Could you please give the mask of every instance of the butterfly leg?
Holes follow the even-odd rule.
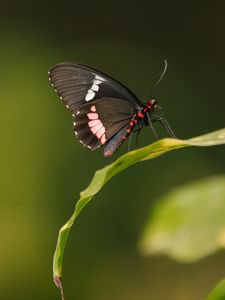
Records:
[[[139,135],[141,131],[141,128],[138,128],[137,131],[135,145],[136,143],[136,147],[138,147],[138,141]]]
[[[176,136],[172,130],[168,122],[165,118],[160,118],[159,121],[164,128],[165,128],[168,133],[172,138],[176,138]]]
[[[148,112],[146,113],[149,124],[153,133],[155,137],[155,139],[158,139],[159,138],[156,132],[154,127],[153,126],[151,119]]]
[[[130,136],[129,143],[128,152],[131,148],[131,138],[132,134],[137,132],[136,137],[136,143],[135,143],[137,148],[138,144],[138,141],[139,135],[141,131],[142,127],[143,129],[143,125],[144,124],[140,123],[138,124],[138,128],[134,129],[131,134]]]
[[[129,137],[128,149],[128,153],[131,149],[131,142],[133,133],[132,131]]]
[[[138,140],[140,132],[141,132],[142,126],[136,129],[130,134],[128,147],[128,151],[132,150],[131,149],[131,142],[133,133],[137,132],[136,137],[136,142],[135,143],[137,148],[138,144]]]
[[[138,128],[134,131],[137,132],[136,137],[136,148],[138,145],[138,141],[141,130],[143,126],[144,125],[140,124],[139,128]]]

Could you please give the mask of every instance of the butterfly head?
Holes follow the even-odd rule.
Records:
[[[164,115],[164,113],[163,108],[159,105],[155,99],[152,99],[148,102],[151,103],[151,107],[150,111],[151,111],[150,117],[150,121],[149,123],[157,121],[159,121],[169,134],[171,137],[176,138],[176,137],[171,128],[169,124]],[[152,125],[151,125],[153,129],[153,132],[155,132],[155,131]],[[157,136],[156,133],[155,135]]]
[[[151,116],[151,120],[154,121],[159,120],[162,116],[163,118],[163,111],[161,106],[157,103],[156,99],[152,98],[152,99],[148,101],[145,105],[144,109],[144,113],[145,111],[149,111]]]
[[[162,106],[161,106],[157,103],[155,99],[151,100],[154,101],[153,104],[152,108],[152,112],[151,117],[152,121],[156,121],[160,119],[164,116],[164,112]]]

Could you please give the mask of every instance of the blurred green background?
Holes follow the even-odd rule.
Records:
[[[158,87],[155,94],[177,136],[181,138],[191,137],[224,127],[225,97],[225,20],[224,16],[225,6],[223,1],[84,1],[43,1],[35,2],[25,1],[1,1],[0,12],[0,39],[1,137],[0,258],[0,299],[8,300],[47,299],[61,299],[52,281],[52,258],[59,228],[70,215],[80,191],[86,187],[95,171],[112,161],[127,150],[127,142],[112,159],[104,158],[101,150],[94,152],[85,149],[74,139],[70,114],[59,100],[49,83],[47,73],[50,66],[58,62],[69,61],[81,62],[101,70],[122,81],[143,101],[148,101],[155,78],[161,71],[164,57],[168,62],[167,74]],[[63,281],[67,299],[92,300],[145,300],[149,299],[188,300],[198,300],[204,298],[225,272],[225,252],[221,251],[194,264],[182,264],[165,257],[140,257],[137,248],[137,241],[156,198],[167,192],[169,188],[204,176],[223,173],[225,169],[224,147],[192,148],[175,151],[157,159],[137,165],[120,174],[109,183],[80,216],[71,234],[65,253]],[[146,128],[141,134],[140,145],[145,145],[153,140],[150,130]],[[161,136],[165,136],[165,132],[161,131]]]

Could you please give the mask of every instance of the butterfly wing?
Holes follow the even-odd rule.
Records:
[[[94,150],[105,144],[115,135],[128,124],[131,117],[135,110],[143,105],[131,91],[119,82],[107,75],[99,71],[84,65],[72,63],[61,63],[52,67],[49,72],[49,78],[55,90],[72,114],[73,118],[73,125],[75,134],[82,144],[92,150]]]
[[[109,76],[101,72],[87,66],[81,64],[71,63],[63,63],[53,66],[49,71],[49,78],[53,87],[60,97],[60,98],[66,105],[69,110],[75,115],[81,106],[92,101],[106,97],[116,98],[133,103],[133,106],[140,106],[141,102],[137,98],[130,90],[117,81],[113,79]]]
[[[134,106],[130,102],[115,98],[104,97],[102,98],[91,102],[82,106],[74,117],[73,119],[74,131],[75,134],[82,144],[92,150],[94,150],[107,143],[115,134],[128,125],[131,118],[132,118]]]

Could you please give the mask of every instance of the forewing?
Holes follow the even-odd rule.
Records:
[[[58,94],[60,98],[66,105],[69,110],[75,115],[81,106],[87,103],[103,98],[115,98],[120,99],[124,101],[133,103],[133,106],[140,106],[141,102],[137,98],[130,90],[120,83],[109,76],[101,72],[87,66],[79,64],[71,63],[62,63],[54,66],[49,70],[49,78],[53,87]]]

